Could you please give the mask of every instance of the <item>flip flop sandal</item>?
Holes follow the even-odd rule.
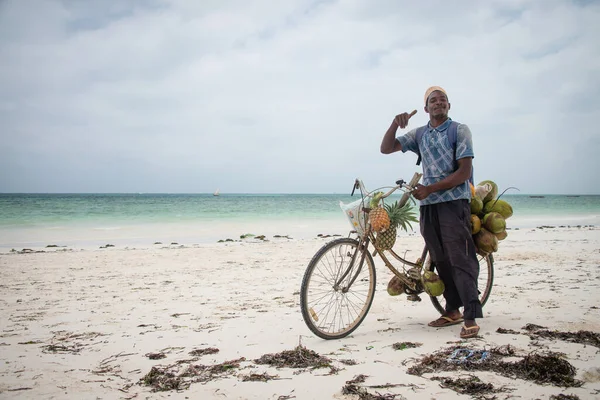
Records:
[[[428,322],[428,326],[433,327],[442,327],[454,325],[458,324],[464,321],[462,316],[456,319],[453,319],[447,316],[441,316],[436,320],[429,323]]]
[[[464,339],[476,337],[479,333],[480,327],[476,325],[471,327],[467,327],[463,325],[463,326],[460,333],[460,338]]]

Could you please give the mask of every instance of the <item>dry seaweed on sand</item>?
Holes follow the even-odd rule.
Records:
[[[279,379],[279,375],[269,375],[267,372],[260,374],[253,373],[246,375],[242,375],[241,377],[243,382],[251,381],[255,382],[257,381],[262,382],[266,382],[270,380],[274,380]]]
[[[140,383],[152,387],[154,391],[182,390],[188,388],[191,382],[186,382],[180,377],[176,373],[168,371],[167,368],[156,367],[152,367],[149,373],[142,378],[141,377]]]
[[[364,383],[368,376],[361,374],[356,376],[352,380],[346,381],[346,385],[342,386],[342,394],[347,395],[358,395],[358,400],[385,400],[404,399],[404,397],[398,394],[382,394],[384,395],[378,393],[374,394],[370,393],[363,387],[358,384]]]
[[[523,359],[513,363],[500,363],[501,370],[506,370],[507,374],[513,373],[516,377],[527,380],[531,380],[537,383],[549,383],[556,386],[571,387],[581,386],[582,382],[575,379],[576,369],[566,360],[556,353],[551,352],[547,354],[541,354],[533,353],[526,356]]]
[[[532,331],[544,329],[548,329],[547,328],[542,326],[530,323],[528,323],[523,327],[521,328],[528,331]]]
[[[576,332],[568,332],[552,331],[543,329],[545,330],[536,330],[530,331],[529,336],[533,339],[541,338],[548,339],[558,339],[564,341],[586,345],[589,345],[600,348],[600,333],[588,331],[580,330]]]
[[[144,355],[151,360],[156,360],[166,358],[166,356],[163,352],[160,352],[156,353],[148,353]]]
[[[219,352],[220,351],[218,348],[214,348],[208,347],[210,348],[199,349],[195,349],[189,352],[188,354],[192,356],[196,356],[197,357],[209,354],[214,354]]]
[[[407,370],[409,374],[421,376],[425,373],[429,373],[441,371],[454,371],[458,370],[469,371],[491,371],[509,377],[532,381],[541,384],[550,384],[563,387],[576,387],[581,386],[582,382],[575,379],[576,370],[568,361],[562,358],[560,354],[549,352],[545,354],[531,353],[517,361],[511,362],[503,361],[502,358],[515,354],[509,347],[496,348],[490,351],[485,359],[476,356],[462,359],[451,359],[456,350],[466,350],[459,347],[454,347],[441,350],[433,354],[424,356],[418,363]],[[475,354],[481,350],[470,350]]]
[[[74,345],[70,346],[63,345],[49,344],[51,345],[42,346],[42,352],[47,353],[67,353],[76,354],[81,350],[78,346]]]
[[[443,388],[449,388],[461,394],[468,394],[475,398],[483,399],[487,395],[495,393],[505,392],[509,389],[503,388],[496,388],[490,383],[482,382],[477,376],[469,375],[468,378],[459,378],[455,379],[448,377],[443,377],[435,376],[430,379],[440,381],[440,386]]]
[[[519,332],[511,329],[507,329],[499,327],[496,331],[497,333],[504,334],[513,334],[517,335],[522,333]]]
[[[273,366],[279,368],[287,367],[288,368],[309,368],[313,369],[326,368],[330,368],[331,373],[335,373],[339,370],[333,366],[330,359],[320,355],[314,351],[307,348],[299,344],[294,350],[286,350],[279,353],[271,354],[266,354],[253,361],[257,364],[264,364]]]
[[[397,342],[392,345],[392,348],[395,350],[403,350],[411,348],[416,348],[422,346],[422,343],[404,342]]]
[[[200,382],[204,383],[231,373],[240,366],[240,362],[245,361],[243,357],[235,360],[227,361],[222,363],[208,366],[191,364],[184,367],[180,362],[165,366],[156,366],[152,367],[150,372],[140,379],[139,383],[147,386],[151,386],[154,391],[183,390],[189,388],[190,384]]]
[[[516,349],[512,346],[509,343],[508,345],[504,345],[492,348],[491,348],[489,352],[494,355],[505,356],[503,357],[514,356],[516,353]]]
[[[580,400],[580,398],[576,395],[569,395],[563,394],[559,394],[557,395],[551,395],[549,399],[552,400]]]

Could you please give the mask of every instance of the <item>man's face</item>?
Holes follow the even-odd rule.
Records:
[[[435,118],[447,117],[450,106],[447,97],[443,92],[439,91],[434,91],[429,97],[425,111]]]

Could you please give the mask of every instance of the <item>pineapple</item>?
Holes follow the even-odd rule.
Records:
[[[376,192],[370,202],[369,221],[373,230],[378,233],[386,231],[390,226],[390,219],[386,210],[386,209],[379,204],[381,197],[384,194],[381,192]]]
[[[384,206],[390,221],[390,225],[387,230],[377,233],[375,246],[382,250],[388,250],[392,248],[396,240],[398,226],[407,231],[407,225],[412,229],[411,222],[418,222],[411,205],[407,203],[403,206],[399,206],[398,200],[396,202],[390,205],[387,204]]]

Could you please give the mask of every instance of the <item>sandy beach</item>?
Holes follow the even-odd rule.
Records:
[[[63,399],[362,399],[466,399],[475,397],[452,390],[451,382],[476,376],[499,391],[478,398],[561,399],[600,399],[600,228],[594,226],[512,230],[496,254],[494,288],[484,311],[479,338],[459,340],[460,325],[436,329],[426,325],[438,316],[430,301],[408,302],[406,296],[390,297],[385,290],[391,274],[377,257],[377,294],[365,322],[346,339],[327,341],[314,336],[304,324],[299,307],[299,290],[304,271],[313,254],[332,237],[303,239],[267,236],[265,241],[254,239],[213,244],[169,243],[130,247],[86,248],[37,248],[0,254],[0,398]],[[453,370],[418,370],[424,358],[451,348],[464,348],[514,363],[531,355],[557,354],[575,369],[574,386],[567,387],[504,374],[456,361]],[[325,369],[278,367],[262,363],[266,355],[303,350],[328,358]],[[160,392],[151,384],[170,371],[180,386]],[[417,252],[422,242],[418,235],[402,237],[397,245]]]

